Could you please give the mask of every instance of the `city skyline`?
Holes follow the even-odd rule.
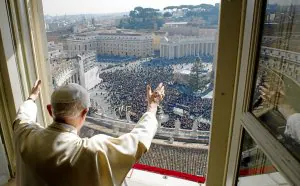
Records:
[[[191,5],[196,5],[205,3],[206,4],[211,4],[220,3],[220,0],[190,0],[180,1],[166,0],[162,1],[156,0],[149,1],[133,0],[122,1],[116,0],[112,0],[104,2],[99,0],[87,0],[83,5],[82,0],[66,0],[62,1],[58,0],[43,0],[43,9],[45,15],[62,15],[91,14],[104,14],[117,13],[128,12],[138,6],[145,7],[154,8],[162,10],[166,6]]]

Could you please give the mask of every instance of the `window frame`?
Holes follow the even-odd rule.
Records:
[[[295,185],[300,182],[300,163],[292,155],[259,121],[249,110],[249,106],[251,102],[251,97],[255,72],[256,64],[259,53],[258,48],[260,45],[261,30],[263,22],[264,4],[263,1],[257,0],[248,0],[246,8],[246,17],[243,42],[243,46],[241,49],[242,54],[241,59],[241,67],[239,77],[239,81],[235,115],[229,160],[226,185],[236,185],[238,178],[238,173],[240,156],[241,141],[244,128],[253,139],[258,146],[273,164],[280,173],[290,184]]]
[[[211,133],[211,142],[210,146],[207,176],[207,185],[224,185],[226,180],[226,175],[228,160],[233,121],[236,95],[236,89],[238,80],[239,60],[240,56],[239,51],[241,44],[241,39],[243,31],[244,11],[243,13],[245,1],[232,1],[228,0],[221,3],[219,35],[218,47],[218,54],[215,66],[217,70],[216,73],[213,105],[213,113]],[[46,103],[50,103],[51,81],[48,65],[47,44],[44,25],[42,0],[6,0],[10,6],[9,10],[12,21],[13,32],[19,66],[18,68],[21,75],[20,84],[23,88],[24,94],[22,98],[24,100],[35,80],[37,76],[43,81],[43,85],[40,100],[38,104],[39,115],[38,118],[39,122],[47,124],[51,121],[45,110]]]
[[[6,10],[5,12],[6,6],[6,2],[2,1],[0,4],[0,10],[2,15],[0,17],[0,62],[1,60],[0,67],[0,121],[1,133],[0,134],[2,138],[1,140],[4,145],[4,150],[7,156],[7,162],[9,166],[10,174],[14,168],[13,159],[14,161],[14,151],[12,139],[13,132],[9,124],[12,122],[12,117],[11,113],[16,111],[15,104],[8,105],[7,102],[8,101],[15,103],[19,101],[18,99],[14,99],[14,95],[19,98],[20,94],[12,91],[12,87],[6,82],[14,82],[18,81],[18,77],[9,76],[9,73],[15,72],[15,68],[9,68],[12,67],[16,67],[15,61],[15,57],[13,53],[13,46],[11,38],[10,28],[5,28],[7,27],[2,28],[3,25],[7,25],[9,22],[8,16]],[[6,81],[3,81],[5,77]],[[7,64],[10,63],[10,65]]]
[[[237,136],[232,136],[235,106],[238,82],[239,82],[240,51],[242,44],[243,33],[245,17],[245,10],[246,1],[222,1],[220,5],[219,26],[219,32],[218,41],[216,45],[217,49],[217,54],[215,64],[215,85],[213,102],[212,121],[208,165],[206,186],[215,185],[225,185],[227,180],[226,176],[229,160],[229,152],[231,144],[231,138]]]
[[[1,99],[0,110],[1,128],[3,132],[3,137],[5,148],[8,157],[10,172],[12,176],[16,169],[14,161],[15,157],[14,155],[13,136],[12,123],[16,114],[18,107],[23,101],[25,94],[24,92],[27,87],[23,86],[21,81],[23,74],[20,72],[22,68],[18,59],[18,52],[16,52],[17,48],[14,42],[14,37],[11,24],[12,18],[9,10],[11,6],[7,0],[6,0],[1,3],[5,5],[0,7],[4,9],[2,9],[1,24],[1,32],[0,36],[1,44],[0,56],[1,60],[0,69],[0,93]],[[7,104],[8,102],[13,104]]]
[[[23,95],[22,100],[19,104],[20,104],[28,97],[32,87],[37,79],[41,79],[43,83],[39,99],[37,101],[38,112],[37,117],[38,122],[45,126],[51,122],[51,118],[45,109],[46,105],[50,103],[50,95],[52,91],[51,80],[49,73],[50,69],[48,61],[46,34],[44,24],[44,20],[39,20],[38,17],[43,14],[42,6],[42,1],[38,0],[5,0],[7,1],[9,16],[11,20],[10,24],[12,33],[16,56],[16,62],[18,65],[18,69],[20,77],[19,83],[22,88]]]
[[[50,102],[51,85],[50,83],[51,79],[47,75],[48,56],[46,48],[47,42],[42,38],[42,34],[45,30],[43,22],[45,20],[36,20],[38,14],[42,14],[41,1],[31,0],[32,1],[20,0],[4,0],[5,7],[4,14],[1,18],[6,21],[1,30],[1,44],[4,46],[3,53],[0,53],[0,57],[5,62],[1,64],[0,91],[1,101],[0,108],[1,128],[3,132],[4,143],[8,158],[11,176],[14,176],[16,170],[15,163],[13,136],[12,123],[15,118],[18,108],[29,95],[31,88],[37,79],[41,79],[43,83],[40,97],[37,101],[38,112],[37,117],[38,122],[44,125],[50,124],[51,120],[46,110],[46,104]]]

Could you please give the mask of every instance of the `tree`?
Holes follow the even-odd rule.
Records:
[[[133,10],[134,11],[130,11],[129,16],[133,18],[137,17],[137,11]]]
[[[141,11],[142,13],[143,9],[142,7],[136,7],[135,6],[134,11],[138,12],[139,15]]]
[[[199,7],[207,10],[209,9],[213,9],[214,7],[214,5],[208,4],[202,4],[200,5],[199,6]]]
[[[179,7],[175,6],[168,6],[163,9],[164,10],[170,10],[177,9]]]
[[[163,17],[172,17],[172,13],[168,12],[165,12],[163,15]]]
[[[162,15],[160,14],[158,9],[149,8],[135,7],[134,10],[130,11],[129,16],[129,18],[125,18],[121,20],[123,21],[118,25],[118,28],[133,29],[159,29],[163,24]]]
[[[201,62],[199,57],[197,57],[196,61],[195,61],[191,70],[190,81],[190,85],[194,91],[198,91],[198,90],[202,91],[206,88],[205,87],[209,81],[206,75],[201,74],[204,72],[204,66]]]

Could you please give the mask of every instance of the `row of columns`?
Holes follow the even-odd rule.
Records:
[[[73,75],[66,79],[65,83],[67,84],[70,83],[75,83],[79,84],[80,83],[79,78],[79,73],[74,73]]]
[[[202,54],[207,54],[214,55],[215,49],[215,43],[211,43],[213,42],[209,43],[203,43],[183,44],[161,44],[160,47],[160,57],[171,59],[188,56],[194,56]]]
[[[85,88],[86,88],[85,75],[84,70],[84,66],[83,61],[85,61],[81,59],[81,57],[77,58],[77,60],[79,64],[79,68],[77,72],[75,73],[74,73],[65,80],[62,82],[57,84],[59,85],[56,86],[61,86],[61,84],[75,83],[79,84]],[[67,70],[64,72],[67,73]],[[71,71],[70,73],[72,73]]]

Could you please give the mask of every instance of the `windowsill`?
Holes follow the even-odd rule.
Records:
[[[275,173],[266,174],[251,176],[243,177],[239,178],[239,181],[238,186],[249,186],[256,185],[273,186],[287,186],[289,185],[282,176],[277,172],[273,172]]]
[[[179,186],[183,185],[188,186],[205,186],[205,184],[199,184],[199,183],[186,180],[169,176],[165,176],[160,174],[153,173],[145,171],[133,169],[131,169],[126,178],[124,184],[123,182],[123,186],[149,186],[153,185],[160,186],[168,186],[166,185]]]
[[[183,180],[176,178],[170,177],[164,178],[163,175],[156,174],[143,171],[136,170],[132,169],[128,174],[126,178],[126,183],[123,184],[123,186],[132,186],[150,186],[151,184],[149,185],[149,180],[155,180],[157,186],[172,185],[176,186],[177,185],[195,186],[199,186],[199,183]],[[14,177],[13,179],[9,180],[9,182],[4,186],[16,186],[16,181]],[[146,178],[140,175],[145,175],[146,173],[147,177],[149,178],[148,176],[155,177],[157,177],[155,179],[146,179],[148,180],[143,179]],[[205,184],[200,184],[200,186],[205,186]],[[133,171],[135,171],[134,175],[133,172]],[[164,182],[160,181],[163,180]]]

